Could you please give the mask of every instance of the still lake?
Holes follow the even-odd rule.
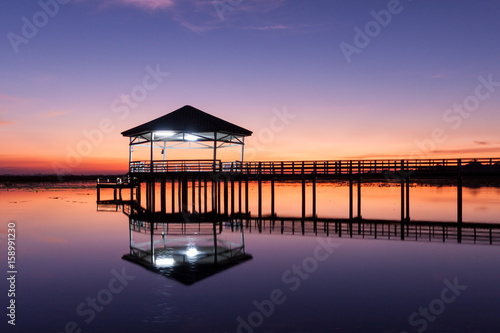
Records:
[[[243,227],[245,251],[252,258],[188,285],[121,258],[130,252],[130,219],[120,210],[116,212],[97,211],[95,187],[87,184],[66,184],[61,186],[46,186],[0,189],[0,210],[3,216],[0,231],[4,276],[9,277],[6,256],[8,223],[16,223],[16,326],[8,325],[9,285],[4,278],[0,297],[4,311],[1,332],[293,332],[498,332],[500,307],[500,248],[498,242],[477,244],[471,242],[412,240],[362,238],[320,233],[308,235],[274,232],[267,225],[261,232],[256,228]],[[412,220],[451,221],[456,220],[456,187],[413,185],[411,189],[411,216]],[[500,187],[463,188],[463,222],[500,223]],[[379,184],[363,187],[362,217],[373,219],[399,219],[399,186]],[[348,216],[348,187],[342,185],[318,184],[317,212],[319,217],[344,218]],[[301,216],[300,185],[283,183],[276,186],[276,211],[279,216]],[[241,229],[223,226],[220,236],[241,237]],[[267,196],[268,190],[264,184],[263,213],[270,214]],[[256,212],[256,200],[250,199],[250,211]],[[249,194],[255,199],[256,187],[253,183]]]

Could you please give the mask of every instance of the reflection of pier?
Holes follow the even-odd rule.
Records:
[[[278,218],[274,217],[267,217],[260,219],[254,218],[246,219],[245,228],[250,232],[291,235],[302,235],[331,236],[370,239],[389,239],[424,241],[437,241],[444,242],[448,241],[481,244],[500,244],[500,225],[484,223],[465,223],[459,226],[455,223],[430,221],[404,222],[385,220],[369,220],[361,219],[357,220],[341,219],[306,219],[287,217]]]
[[[189,285],[251,259],[253,257],[245,252],[244,237],[242,223],[230,223],[231,232],[222,233],[224,225],[222,217],[211,214],[164,214],[160,212],[151,212],[132,202],[122,204],[114,203],[117,208],[121,207],[123,213],[129,217],[129,253],[122,258],[185,284]],[[113,204],[109,203],[99,204],[101,212],[104,205],[107,211]]]

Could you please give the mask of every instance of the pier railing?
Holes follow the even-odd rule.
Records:
[[[309,161],[286,161],[232,162],[223,162],[217,159],[214,165],[214,160],[177,160],[155,161],[151,162],[147,161],[136,161],[130,163],[130,173],[137,173],[160,172],[166,173],[171,172],[235,172],[250,175],[294,175],[307,174],[330,175],[369,174],[377,174],[405,172],[436,173],[477,172],[500,172],[500,158],[482,158],[478,159],[423,159],[401,160],[339,160]]]

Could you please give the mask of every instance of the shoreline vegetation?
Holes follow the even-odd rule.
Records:
[[[62,176],[55,175],[0,175],[0,189],[17,188],[37,188],[41,187],[54,188],[84,187],[88,188],[92,188],[96,186],[98,178],[102,178],[113,179],[117,177],[121,177],[124,175],[104,175],[100,174],[92,175],[66,175]],[[490,175],[492,174],[479,177],[471,177],[473,178],[464,177],[463,182],[463,187],[472,188],[489,187],[500,188],[500,175]],[[448,178],[433,178],[431,179],[412,179],[411,182],[414,186],[456,186],[456,180]],[[363,184],[363,186],[391,186],[398,185],[400,181],[393,179],[373,180]],[[326,180],[318,179],[316,183],[321,184],[332,183],[339,184],[346,183],[346,180]],[[284,184],[290,183],[296,183],[296,181],[283,181]]]

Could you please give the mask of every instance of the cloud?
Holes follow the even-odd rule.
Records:
[[[491,143],[484,141],[474,141],[474,144],[481,145],[488,145]]]
[[[242,28],[242,15],[252,15],[256,17],[260,17],[282,6],[286,0],[241,0],[237,1],[233,0],[103,0],[98,2],[94,0],[82,0],[85,1],[94,1],[102,8],[108,8],[111,6],[132,6],[143,10],[152,11],[162,10],[180,25],[196,33],[200,33],[220,28]],[[276,24],[259,25],[250,28],[257,30],[283,30],[289,27]]]
[[[254,27],[256,26],[247,27],[244,29],[253,30],[265,30],[263,31],[270,30],[288,30],[293,29],[293,27],[281,25],[270,25],[266,26],[260,26]]]
[[[107,1],[113,4],[126,5],[130,5],[138,7],[142,9],[153,10],[164,9],[172,7],[175,5],[175,0],[114,0],[110,1]]]
[[[432,151],[432,154],[474,154],[491,153],[496,154],[500,153],[500,146],[495,147],[473,148],[456,149],[442,150],[436,150]]]
[[[12,125],[10,124],[14,123],[12,121],[0,120],[0,126]]]

